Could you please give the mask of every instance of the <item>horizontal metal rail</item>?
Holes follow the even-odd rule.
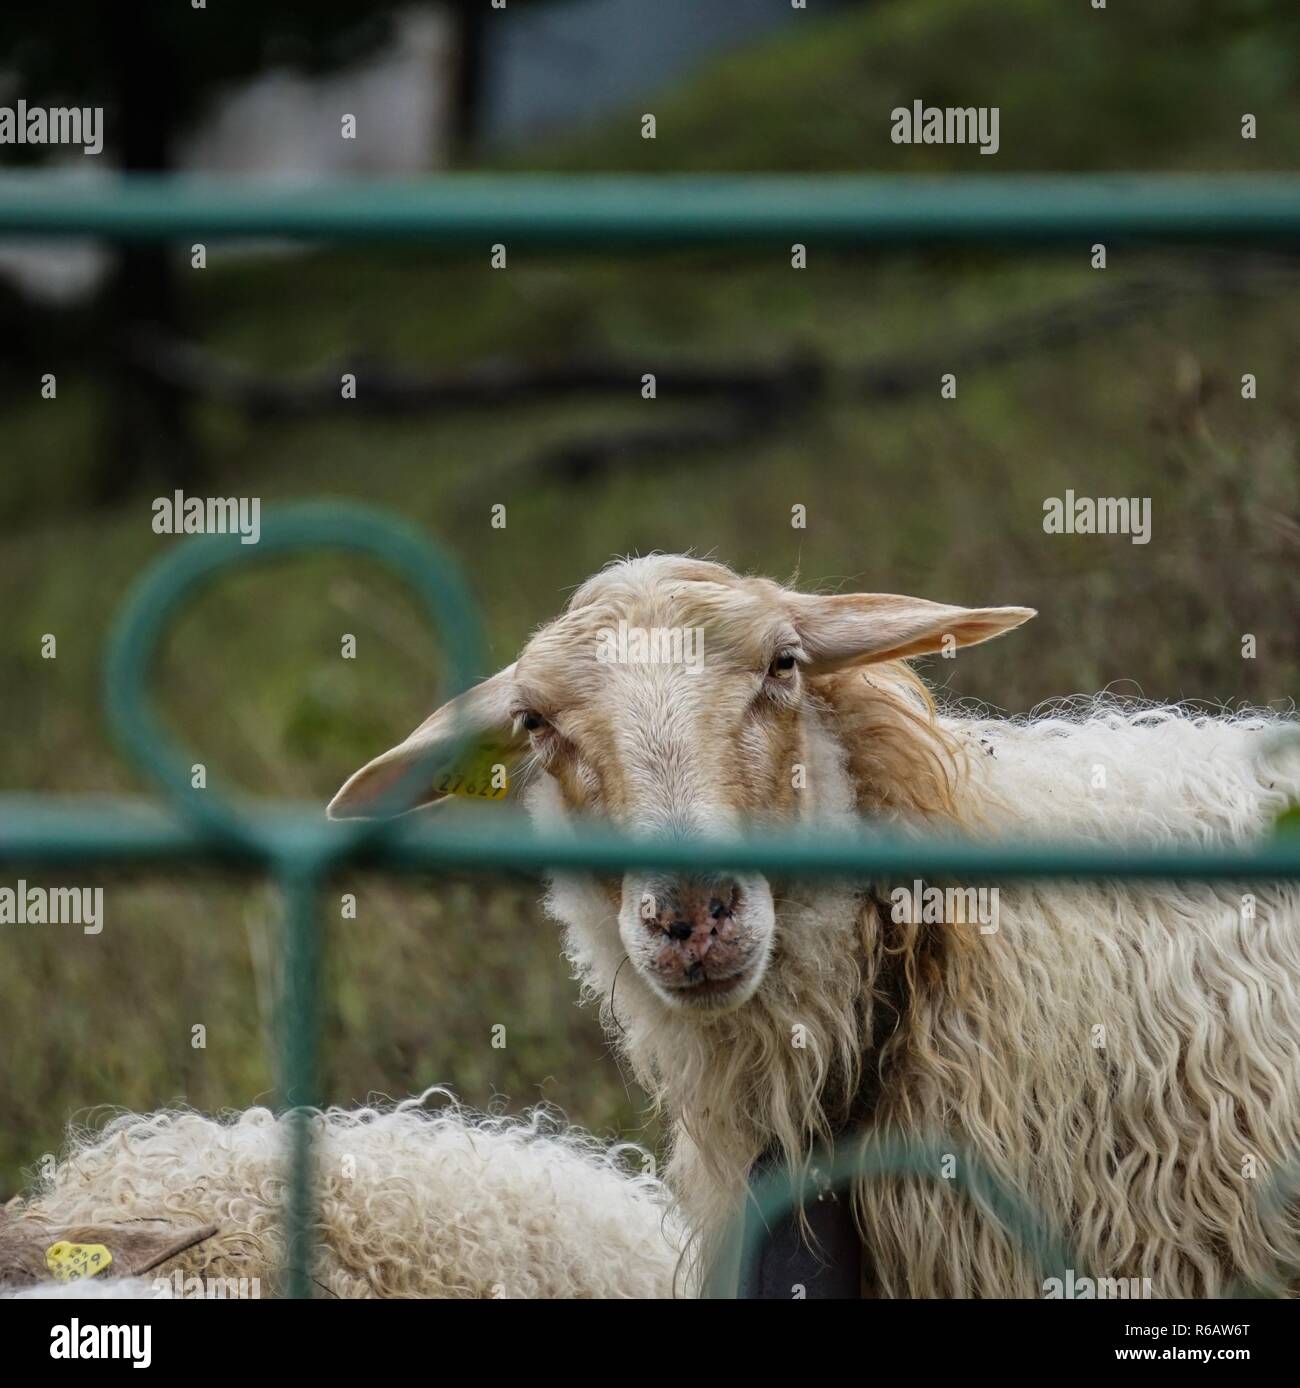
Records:
[[[0,177],[0,235],[92,237],[125,240],[273,237],[314,241],[413,241],[481,251],[495,242],[551,249],[642,246],[764,246],[800,242],[828,246],[911,246],[936,243],[1076,242],[1110,238],[1286,242],[1300,241],[1300,176],[1292,174],[1190,175],[767,175],[512,175],[446,174],[415,180],[353,180],[296,188],[277,182],[224,181],[197,177],[118,175],[89,181],[36,172]]]
[[[678,841],[620,834],[598,824],[582,825],[578,834],[538,833],[527,818],[503,807],[484,810],[471,825],[440,809],[387,825],[382,833],[357,838],[350,825],[328,823],[319,807],[269,810],[251,805],[240,812],[249,832],[236,840],[215,839],[193,819],[139,798],[49,797],[0,794],[0,862],[46,869],[79,863],[110,867],[214,864],[251,873],[265,872],[286,859],[356,865],[405,874],[504,871],[539,877],[549,871],[621,872],[627,869],[777,871],[800,877],[862,876],[1015,881],[1043,878],[1233,881],[1300,880],[1300,834],[1282,834],[1253,846],[1213,848],[1083,847],[1066,842],[958,838],[939,835],[920,837],[870,829],[815,834],[797,831]]]

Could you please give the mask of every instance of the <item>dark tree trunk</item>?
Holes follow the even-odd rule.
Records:
[[[451,128],[452,161],[458,164],[469,163],[477,154],[481,131],[486,49],[486,27],[492,13],[486,8],[487,0],[457,0],[452,9],[457,28],[455,68],[452,91]]]
[[[133,345],[160,333],[169,338],[181,335],[182,325],[171,249],[160,242],[122,243],[105,295],[106,331],[102,345],[110,400],[110,421],[93,483],[94,499],[101,503],[115,502],[148,481],[175,487],[196,481],[200,471],[185,401],[178,393],[146,375],[135,362]],[[124,172],[159,173],[171,170],[171,148],[184,104],[177,83],[177,61],[151,20],[151,6],[111,7],[111,16],[100,35],[112,58],[116,144]]]

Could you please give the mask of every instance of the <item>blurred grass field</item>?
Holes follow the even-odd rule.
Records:
[[[807,417],[740,447],[656,457],[576,486],[538,479],[521,466],[546,446],[595,429],[686,417],[672,400],[549,404],[401,419],[340,408],[307,422],[253,424],[211,405],[197,419],[214,495],[354,498],[404,514],[452,552],[478,595],[495,669],[582,579],[617,553],[694,549],[745,569],[815,585],[905,591],[952,602],[1032,604],[1041,616],[1021,633],[930,670],[949,692],[1020,712],[1047,698],[1106,687],[1151,698],[1289,704],[1300,674],[1299,283],[1281,272],[1248,294],[1203,293],[1185,257],[1117,251],[1104,275],[1088,269],[1087,253],[823,256],[796,274],[783,258],[709,253],[562,259],[513,256],[508,273],[386,246],[221,263],[186,279],[189,319],[212,351],[276,374],[374,358],[448,369],[501,353],[544,365],[578,354],[660,363],[783,359],[799,349],[849,364],[925,352],[1039,306],[1154,276],[1185,279],[1188,292],[1097,337],[961,374],[956,401],[933,392],[867,405],[842,388]],[[977,151],[890,145],[888,109],[911,100],[1002,107],[1001,172],[1017,169],[1286,169],[1300,147],[1300,68],[1292,20],[1265,6],[1170,2],[1157,20],[1021,0],[993,9],[885,4],[794,29],[654,102],[660,138],[643,143],[629,119],[516,163],[551,169],[888,169],[985,171]],[[213,874],[104,877],[107,925],[97,938],[58,928],[0,927],[0,1007],[6,1040],[0,1098],[0,1197],[18,1188],[21,1169],[55,1147],[65,1118],[96,1105],[246,1105],[268,1095],[277,902],[269,886]],[[448,1083],[470,1104],[552,1102],[597,1132],[656,1138],[641,1093],[609,1057],[594,1016],[580,1008],[534,884],[363,879],[336,885],[358,893],[358,919],[340,920],[337,891],[321,905],[330,941],[324,1091],[339,1103]],[[257,795],[325,802],[348,773],[425,716],[439,682],[439,649],[406,593],[365,564],[324,557],[245,573],[190,607],[172,636],[156,684],[169,721],[213,777]],[[1,788],[72,792],[146,791],[105,735],[98,685],[106,627],[132,579],[172,541],[150,530],[152,487],[111,512],[84,508],[104,405],[93,378],[60,371],[57,403],[4,393],[0,504],[9,520],[0,554]],[[1044,535],[1042,502],[1070,488],[1079,496],[1150,496],[1153,540]],[[1239,139],[1240,112],[1258,115],[1259,139]],[[339,659],[342,633],[357,636],[358,659]],[[1241,399],[1242,373],[1258,376],[1258,399]],[[58,636],[57,660],[40,658],[43,634]],[[506,530],[488,524],[495,502],[508,506]],[[791,529],[794,504],[807,506],[807,529]]]

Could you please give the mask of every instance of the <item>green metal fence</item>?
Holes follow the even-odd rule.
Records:
[[[37,175],[0,182],[0,234],[100,236],[121,239],[194,237],[203,240],[256,236],[341,241],[405,240],[483,250],[496,241],[546,248],[646,245],[717,245],[753,248],[796,240],[812,247],[904,245],[940,242],[1077,243],[1083,248],[1100,237],[1159,239],[1163,241],[1295,241],[1300,233],[1300,177],[1294,175],[920,176],[574,176],[465,174],[411,182],[361,181],[287,191],[274,185],[189,178],[137,176],[89,184]]]
[[[437,819],[330,824],[318,808],[249,804],[190,784],[190,761],[152,712],[146,683],[161,638],[182,602],[232,568],[328,547],[363,554],[391,567],[421,598],[447,653],[447,698],[483,671],[475,606],[457,569],[438,549],[402,521],[360,507],[324,504],[287,507],[266,516],[256,548],[232,536],[191,537],[170,550],[143,575],[124,605],[109,642],[103,696],[109,722],[125,753],[159,782],[166,802],[0,795],[0,862],[31,867],[218,864],[272,877],[283,891],[284,992],[277,1015],[277,1070],[281,1102],[295,1114],[286,1231],[288,1293],[310,1296],[312,1189],[310,1130],[302,1111],[319,1103],[321,940],[315,924],[317,891],[331,874],[360,864],[395,872],[699,869],[784,870],[806,877],[1112,878],[1230,880],[1300,879],[1300,835],[1242,848],[1172,850],[907,838],[868,828],[847,835],[762,834],[726,843],[663,843],[594,830],[579,839],[549,835],[514,821],[468,831]],[[86,191],[43,176],[0,181],[0,234],[89,234],[119,238],[260,235],[347,239],[409,238],[465,248],[515,236],[542,247],[651,243],[774,246],[792,237],[812,246],[983,240],[1045,242],[1113,235],[1185,240],[1205,237],[1274,242],[1300,240],[1300,179],[598,179],[443,179],[416,186],[349,185],[297,194],[123,178]],[[1050,1267],[1064,1267],[1065,1251],[1034,1212],[974,1166],[966,1178],[1010,1229]],[[934,1172],[933,1147],[878,1147],[832,1161],[835,1180],[866,1172]],[[790,1208],[800,1192],[782,1177],[756,1192],[760,1211],[771,1218]],[[394,804],[431,773],[446,751],[415,768],[390,793]]]

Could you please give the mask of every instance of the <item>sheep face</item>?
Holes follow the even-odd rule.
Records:
[[[606,570],[578,591],[566,614],[531,640],[516,664],[514,710],[538,765],[554,783],[564,814],[608,821],[630,832],[686,840],[729,835],[758,820],[794,819],[801,809],[789,769],[802,759],[803,648],[775,584],[745,583],[718,566],[660,557]],[[771,887],[761,875],[682,877],[631,872],[605,888],[624,954],[652,994],[669,1007],[711,1010],[739,1006],[758,988],[772,950],[776,914]]]
[[[604,821],[631,833],[694,840],[819,816],[826,808],[824,791],[808,773],[810,733],[826,711],[816,682],[847,667],[939,649],[948,636],[958,645],[986,639],[1032,615],[1025,609],[960,609],[908,598],[877,595],[813,596],[795,593],[767,580],[740,577],[723,566],[676,556],[655,556],[615,564],[581,586],[562,615],[533,636],[514,664],[441,709],[405,741],[351,777],[329,807],[333,817],[370,814],[416,759],[459,729],[499,756],[514,783],[527,782],[533,815]],[[771,886],[762,875],[682,877],[632,872],[602,884],[605,924],[652,995],[669,1008],[711,1012],[742,1006],[759,988],[772,953],[778,917]],[[609,940],[591,943],[591,952],[609,954]],[[442,798],[436,789],[419,798],[422,804]],[[587,912],[574,929],[594,928]]]
[[[606,586],[594,580],[561,619],[535,636],[516,662],[510,714],[535,766],[552,785],[549,797],[536,797],[566,816],[604,821],[633,833],[688,841],[733,834],[756,821],[794,819],[802,808],[792,769],[803,761],[804,648],[788,615],[763,594],[698,578],[641,585],[613,575]],[[762,875],[681,877],[631,872],[604,888],[625,954],[654,995],[669,1006],[712,1009],[738,1006],[754,993],[771,952],[775,920],[772,891]]]

